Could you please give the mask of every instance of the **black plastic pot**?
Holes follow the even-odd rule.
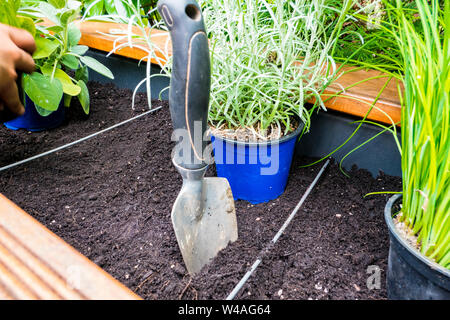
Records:
[[[385,220],[389,229],[390,243],[387,277],[387,290],[389,299],[398,300],[450,300],[450,271],[424,256],[418,251],[412,247],[398,234],[392,219],[392,209],[394,204],[401,199],[401,195],[394,195],[387,203],[385,209]]]

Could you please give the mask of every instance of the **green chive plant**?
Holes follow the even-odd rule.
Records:
[[[402,101],[401,142],[403,181],[403,191],[402,208],[398,219],[407,225],[417,237],[421,252],[446,268],[450,268],[450,28],[450,0],[415,0],[420,18],[414,20],[407,17],[402,1],[396,0],[395,13],[399,22],[396,37],[404,63],[404,97]]]
[[[384,3],[388,12],[389,34],[395,41],[400,53],[401,63],[400,79],[404,82],[404,89],[400,91],[402,109],[401,120],[401,145],[398,139],[395,124],[389,127],[370,122],[383,128],[381,132],[388,131],[392,133],[402,156],[402,192],[374,192],[367,195],[390,193],[402,193],[402,207],[397,217],[399,223],[403,223],[410,228],[410,234],[415,236],[421,253],[445,267],[450,269],[450,119],[450,30],[450,0],[441,1],[414,0],[417,15],[411,15],[411,7],[406,7],[402,1],[398,0],[393,3],[386,0]],[[353,150],[350,153],[376,137],[376,135]]]

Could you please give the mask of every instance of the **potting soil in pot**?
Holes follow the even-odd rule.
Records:
[[[1,192],[109,273],[145,299],[224,299],[279,229],[319,170],[322,164],[309,168],[298,168],[302,164],[310,163],[311,159],[295,158],[285,193],[279,199],[254,206],[245,201],[235,201],[238,219],[239,239],[224,250],[199,274],[191,279],[187,273],[175,238],[170,218],[171,208],[181,186],[181,179],[171,163],[172,131],[167,103],[163,102],[164,108],[75,146],[0,173]],[[350,172],[351,178],[346,178],[335,165],[329,167],[320,181],[277,244],[269,253],[238,295],[238,299],[386,299],[385,275],[388,252],[388,233],[384,222],[383,209],[389,195],[363,198],[368,191],[401,190],[401,179],[381,174],[376,180],[366,171],[354,169]],[[80,107],[72,106],[62,127],[43,133],[13,132],[2,127],[0,131],[1,150],[0,163],[3,166],[64,144],[134,116],[148,109],[145,95],[139,94],[136,112],[130,108],[131,91],[90,83],[92,101],[91,116],[86,120]],[[378,290],[374,271],[379,270],[380,285]],[[214,175],[214,167],[210,167],[208,175]]]

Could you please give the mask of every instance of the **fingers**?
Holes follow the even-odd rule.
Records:
[[[36,45],[33,37],[28,31],[21,29],[10,27],[8,31],[10,38],[17,47],[17,54],[14,55],[14,60],[16,68],[22,71],[29,73],[33,72],[35,67],[35,63],[31,55],[36,49]]]
[[[7,62],[12,60],[15,69],[29,73],[33,72],[35,67],[35,63],[31,55],[36,50],[36,45],[33,36],[28,31],[0,24],[0,33],[6,34],[6,38],[2,38],[2,50],[0,50],[1,58]],[[2,51],[4,55],[1,55]]]
[[[15,81],[9,81],[7,85],[0,91],[0,99],[7,108],[12,112],[18,115],[22,115],[25,111],[24,107],[21,102],[19,96],[18,89],[17,85]]]
[[[11,39],[15,44],[18,47],[27,52],[31,55],[36,50],[36,46],[35,41],[33,37],[28,31],[21,29],[10,27],[9,30],[9,35]]]
[[[19,54],[18,54],[15,62],[16,68],[27,73],[30,73],[34,71],[35,67],[35,63],[31,55],[30,55],[26,52],[20,49],[17,50],[19,50]]]
[[[19,97],[18,87],[16,82],[18,70],[30,73],[35,69],[35,64],[31,54],[35,51],[36,47],[33,37],[29,32],[19,29],[0,24],[1,45],[0,54],[0,110],[6,108],[17,115],[21,115],[26,111]]]

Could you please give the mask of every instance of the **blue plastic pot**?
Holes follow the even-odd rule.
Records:
[[[41,116],[36,110],[34,102],[27,96],[25,96],[25,113],[21,116],[9,121],[8,121],[3,124],[8,128],[13,130],[24,129],[29,131],[36,132],[54,128],[60,126],[64,120],[65,116],[65,109],[62,98],[58,109],[47,116]]]
[[[241,142],[220,137],[214,136],[211,137],[216,165],[217,176],[226,178],[230,184],[234,199],[246,200],[253,204],[266,202],[277,198],[284,192],[287,182],[294,151],[297,139],[303,127],[303,123],[297,130],[281,139],[267,143],[255,143]]]

